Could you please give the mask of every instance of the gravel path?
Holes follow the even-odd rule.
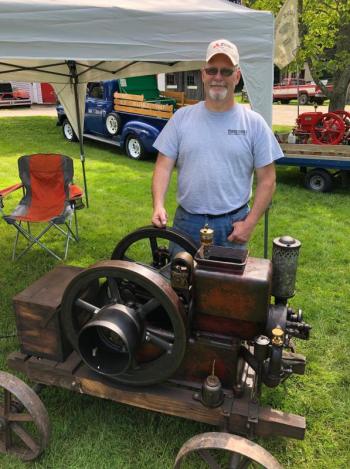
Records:
[[[0,108],[0,117],[23,116],[56,116],[56,110],[54,105],[34,105],[30,108]],[[297,105],[287,105],[273,104],[273,125],[285,125],[294,126],[297,115]],[[305,112],[310,112],[314,111],[314,107],[310,105],[308,106],[300,106],[300,113]],[[327,106],[318,106],[317,111],[325,112],[329,111]],[[346,106],[346,110],[350,113],[350,106]],[[249,103],[244,105],[249,106]]]

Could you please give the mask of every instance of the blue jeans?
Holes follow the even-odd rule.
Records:
[[[173,223],[173,227],[189,235],[199,246],[200,244],[200,229],[207,225],[214,230],[214,245],[221,246],[238,248],[239,249],[246,249],[246,244],[233,243],[227,240],[227,236],[232,232],[232,223],[239,221],[244,220],[248,214],[250,209],[248,205],[243,207],[236,213],[229,215],[225,214],[221,216],[212,217],[209,215],[190,214],[179,205],[176,211]],[[176,245],[170,248],[173,255],[182,250]]]

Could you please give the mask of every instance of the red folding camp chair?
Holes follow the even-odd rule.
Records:
[[[34,154],[21,156],[18,160],[19,175],[22,182],[0,191],[0,210],[5,221],[17,229],[14,243],[12,259],[18,259],[30,250],[32,246],[37,245],[59,260],[66,259],[68,253],[69,243],[71,239],[79,241],[76,210],[84,207],[82,200],[83,192],[81,188],[73,184],[73,162],[70,157],[58,154]],[[52,227],[56,228],[65,238],[64,256],[60,257],[40,240]],[[9,215],[5,215],[3,210],[4,206],[3,201],[6,196],[21,188],[23,189],[23,197],[13,212]],[[28,246],[17,255],[17,246],[20,233],[28,240]],[[39,234],[34,235],[31,230],[31,223],[46,223],[44,228]],[[73,233],[72,226],[73,217],[75,229]],[[23,221],[28,226],[25,230]]]

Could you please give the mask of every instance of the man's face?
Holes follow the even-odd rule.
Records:
[[[235,87],[239,81],[240,77],[240,72],[238,68],[235,68],[229,58],[223,54],[217,54],[207,63],[202,71],[202,79],[207,100],[208,99],[218,102],[224,102],[231,101],[232,99]],[[206,69],[211,69],[216,67],[219,71],[214,75],[209,75],[206,71]],[[221,73],[222,69],[230,70],[234,70],[231,76],[225,76]]]

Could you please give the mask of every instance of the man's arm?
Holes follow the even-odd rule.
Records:
[[[273,163],[261,168],[256,169],[256,175],[257,181],[255,193],[254,202],[250,212],[245,220],[234,223],[232,232],[228,237],[229,242],[244,243],[248,242],[257,223],[268,207],[272,199],[276,185],[275,167]]]
[[[159,152],[157,159],[153,175],[152,185],[153,207],[152,224],[160,228],[166,226],[168,219],[167,213],[165,207],[165,198],[168,188],[171,176],[171,174],[175,164],[175,160],[166,156]]]

